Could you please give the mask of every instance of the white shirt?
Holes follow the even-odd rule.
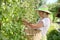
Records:
[[[41,30],[41,34],[44,36],[46,36],[46,34],[50,26],[50,19],[49,18],[45,18],[41,20],[39,18],[38,23],[41,21],[42,21],[44,26],[38,29]]]

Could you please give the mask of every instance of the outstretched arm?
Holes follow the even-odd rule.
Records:
[[[43,27],[43,22],[41,20],[40,22],[36,24],[32,24],[28,22],[25,20],[23,22],[26,26],[30,26],[32,28],[39,28]]]

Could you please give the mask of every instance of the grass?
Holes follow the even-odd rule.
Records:
[[[54,26],[50,26],[49,30],[47,31],[50,32],[55,29]]]

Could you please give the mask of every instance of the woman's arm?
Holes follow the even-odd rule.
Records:
[[[31,24],[32,26],[30,27],[35,28],[39,28],[43,27],[43,22],[42,21],[36,24]]]
[[[32,28],[39,28],[43,27],[43,22],[42,21],[36,24],[32,24],[24,20],[25,21],[23,21],[26,26],[30,26]]]

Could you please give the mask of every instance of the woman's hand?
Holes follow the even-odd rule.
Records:
[[[23,24],[24,23],[28,23],[28,22],[26,19],[22,19]]]
[[[24,25],[28,25],[29,23],[26,19],[22,19],[22,21]]]
[[[31,22],[30,24],[26,19],[22,19],[23,24],[27,27],[30,27]]]

